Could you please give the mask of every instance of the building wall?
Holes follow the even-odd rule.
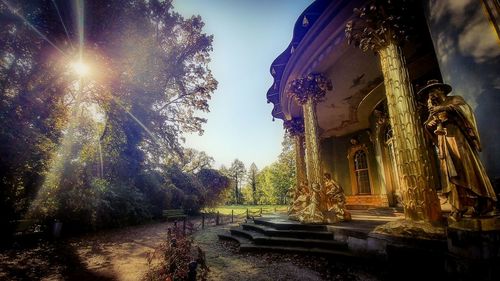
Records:
[[[371,141],[372,137],[366,129],[349,135],[341,137],[332,137],[323,139],[321,143],[322,147],[322,157],[324,172],[330,173],[335,180],[342,186],[347,197],[347,203],[350,208],[376,206],[387,206],[387,198],[384,187],[381,184],[381,177],[379,173],[377,158],[377,153],[375,147]],[[358,138],[359,144],[366,145],[368,154],[367,158],[370,171],[370,176],[372,191],[371,195],[353,195],[351,173],[349,163],[352,159],[348,159],[349,150],[352,145],[349,141],[354,137]]]
[[[321,148],[324,171],[331,174],[333,179],[337,181],[343,188],[346,195],[352,195],[351,187],[351,183],[349,173],[349,168],[347,160],[347,151],[349,143],[347,139],[341,138],[335,138],[331,138],[323,139],[321,143],[322,147]]]

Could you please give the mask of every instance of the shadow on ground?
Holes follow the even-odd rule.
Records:
[[[106,274],[90,271],[72,246],[64,243],[54,242],[38,242],[33,245],[23,245],[15,243],[13,247],[9,249],[4,249],[0,255],[0,263],[3,267],[0,271],[0,279],[5,280],[39,280],[44,278],[59,280],[117,280],[113,274]]]

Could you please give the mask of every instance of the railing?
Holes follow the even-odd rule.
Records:
[[[251,210],[248,208],[240,212],[236,212],[242,209],[235,210],[231,208],[231,214],[222,214],[218,211],[214,212],[202,212],[200,217],[188,217],[183,220],[183,233],[191,234],[201,229],[212,226],[226,225],[226,224],[242,222],[248,219],[252,219],[256,217],[261,217],[266,214],[271,214],[279,212],[286,212],[288,208],[279,208],[276,207],[272,208],[260,208],[256,210]],[[174,222],[174,227],[177,228],[177,221]]]

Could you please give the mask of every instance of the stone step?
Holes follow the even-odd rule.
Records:
[[[251,239],[254,244],[259,245],[273,246],[286,247],[303,247],[308,248],[308,247],[325,249],[332,250],[347,250],[347,243],[333,240],[309,239],[294,238],[286,237],[279,237],[267,236],[259,232],[250,230],[246,230],[241,227],[230,228],[231,235],[243,237],[247,239]]]
[[[281,230],[272,228],[268,226],[251,223],[244,223],[240,225],[246,230],[251,230],[259,232],[268,236],[279,237],[299,238],[304,239],[332,240],[334,239],[334,234],[329,231],[324,231],[316,230],[312,231],[302,230]]]
[[[268,252],[291,253],[306,254],[342,258],[342,260],[349,259],[359,259],[360,257],[346,250],[336,250],[328,249],[313,247],[289,247],[285,246],[265,245],[245,244],[247,245],[240,245],[240,252]]]
[[[252,245],[252,241],[251,240],[241,236],[235,235],[233,235],[229,232],[225,232],[227,233],[221,233],[217,234],[219,239],[222,240],[228,240],[237,242],[240,246],[245,245]]]
[[[329,231],[334,233],[334,237],[338,237],[342,236],[347,237],[354,237],[360,239],[367,239],[371,232],[379,225],[383,224],[383,222],[361,221],[357,221],[353,220],[348,222],[340,222],[336,224],[328,225],[327,228]]]
[[[288,220],[277,218],[254,218],[253,222],[256,224],[261,225],[267,226],[279,230],[297,230],[318,231],[327,231],[327,227],[324,225],[309,224],[305,224]]]

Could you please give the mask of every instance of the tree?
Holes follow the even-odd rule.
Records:
[[[213,157],[207,155],[206,152],[202,151],[201,152],[193,149],[187,148],[189,149],[184,149],[183,157],[181,158],[180,163],[181,167],[184,172],[191,173],[197,173],[203,169],[210,169],[214,161]]]
[[[212,169],[208,169],[204,168],[197,173],[197,177],[205,188],[204,205],[208,207],[213,207],[219,203],[222,199],[222,195],[225,190],[230,186],[230,182],[229,178],[219,171]]]
[[[48,168],[51,156],[55,151],[62,133],[62,129],[67,113],[64,98],[66,92],[62,86],[61,73],[58,63],[54,60],[46,59],[49,44],[41,38],[33,37],[33,31],[17,17],[8,11],[7,7],[4,3],[0,3],[0,76],[0,211],[0,227],[3,231],[1,235],[10,233],[12,225],[8,222],[24,216],[32,200],[36,198],[39,186],[43,183],[44,175]],[[37,17],[47,27],[46,32],[57,33],[62,30],[53,17],[47,16],[47,7],[40,5],[27,16],[27,21]],[[22,12],[29,7],[30,3],[24,2],[19,4]]]
[[[278,161],[272,165],[272,181],[275,189],[279,204],[287,204],[288,200],[289,190],[295,186],[296,179],[295,156],[295,152],[293,146],[293,141],[291,137],[287,134],[285,134],[282,143],[282,150],[278,158]]]
[[[257,194],[257,176],[259,172],[257,167],[255,163],[252,163],[249,169],[247,177],[248,177],[252,192],[252,200],[254,205],[256,205],[258,201]]]
[[[96,53],[104,54],[107,67],[113,82],[104,85],[109,95],[99,99],[108,112],[108,125],[105,131],[105,136],[115,134],[113,130],[126,139],[119,158],[125,160],[117,163],[117,168],[126,169],[125,174],[135,173],[148,158],[155,158],[153,162],[160,162],[164,159],[183,157],[180,142],[182,132],[194,132],[203,133],[202,126],[206,120],[195,115],[200,111],[208,111],[208,101],[217,84],[208,67],[212,38],[202,32],[203,24],[199,16],[185,19],[172,10],[172,1],[142,1],[136,0],[109,6],[101,1],[91,1],[85,4],[93,13],[94,23],[87,27],[90,41],[94,43]],[[126,36],[116,36],[116,34],[126,34]]]
[[[233,178],[235,185],[234,196],[234,203],[236,204],[240,204],[241,202],[241,195],[239,191],[239,186],[243,180],[244,175],[246,172],[246,170],[243,162],[237,159],[235,159],[231,165],[229,169],[230,176]]]
[[[209,111],[208,102],[217,84],[208,67],[213,37],[202,32],[203,24],[199,15],[186,19],[173,11],[172,1],[149,1],[135,0],[120,2],[85,0],[85,9],[93,14],[85,19],[83,59],[92,65],[96,75],[86,77],[84,83],[72,73],[71,61],[78,58],[78,29],[68,15],[73,14],[71,2],[42,0],[38,1],[17,0],[11,10],[4,2],[0,2],[0,98],[0,198],[1,228],[24,214],[42,186],[47,175],[56,171],[68,176],[54,182],[56,188],[76,199],[87,192],[86,200],[93,200],[93,195],[100,194],[112,209],[123,209],[122,203],[133,209],[129,213],[140,212],[141,199],[146,189],[141,189],[145,179],[139,175],[156,171],[166,179],[151,181],[147,184],[161,183],[173,186],[168,178],[166,164],[174,162],[182,155],[182,132],[203,132],[202,125],[207,121],[197,113]],[[69,129],[80,124],[82,112],[97,109],[104,117],[103,125],[97,130]],[[74,139],[73,132],[81,134],[78,145],[68,144],[71,154],[59,151],[69,139]],[[59,5],[63,21],[67,24],[68,34],[63,27],[54,5]],[[62,155],[74,158],[63,158],[60,167],[54,167],[54,159]],[[24,16],[39,33],[25,23],[16,13]],[[98,174],[91,169],[103,165]],[[83,144],[84,139],[92,141],[92,145]],[[184,177],[174,169],[174,176]],[[187,189],[193,190],[195,185],[188,185]],[[103,181],[95,185],[96,178]]]
[[[259,199],[260,199],[258,203],[261,204],[276,204],[278,203],[274,183],[272,180],[272,166],[274,163],[270,165],[263,168],[258,175],[257,180],[258,178],[258,184],[261,188],[261,195]]]
[[[288,201],[289,191],[295,184],[296,179],[295,170],[295,157],[292,140],[289,136],[285,135],[282,144],[282,151],[279,156],[277,161],[268,166],[267,166],[260,171],[257,176],[257,183],[261,188],[261,195],[259,199],[259,203],[266,204],[287,204]]]

